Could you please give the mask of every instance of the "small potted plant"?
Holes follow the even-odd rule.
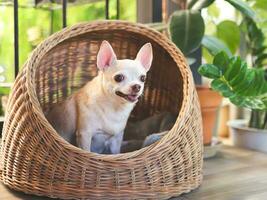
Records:
[[[202,84],[201,77],[196,71],[201,63],[201,46],[206,48],[210,53],[212,55],[218,53],[222,50],[226,52],[228,56],[231,56],[238,47],[239,40],[235,42],[236,48],[230,50],[228,47],[228,43],[215,36],[205,35],[206,24],[201,14],[202,10],[214,4],[215,0],[206,0],[202,1],[190,0],[173,0],[173,2],[177,3],[179,9],[172,13],[167,24],[158,23],[149,26],[161,31],[167,28],[168,35],[172,41],[176,44],[187,58],[189,64],[193,73],[194,79],[197,85],[196,89],[199,97],[203,122],[203,133],[204,145],[209,146],[212,142],[212,136],[216,121],[217,110],[218,110],[222,101],[221,95],[217,92]],[[243,1],[225,0],[245,17],[254,21],[256,17],[255,13],[247,3]],[[239,26],[233,22],[229,24],[229,19],[227,24],[223,22],[224,26],[220,25],[220,30],[224,29],[224,32],[228,33],[229,28],[233,28],[233,23],[236,31],[238,32],[234,35],[240,35]],[[233,40],[231,40],[231,46],[233,46]]]
[[[201,83],[201,76],[196,72],[201,62],[201,46],[206,48],[212,54],[220,52],[222,50],[226,52],[228,56],[233,55],[226,43],[217,37],[205,35],[206,24],[201,14],[202,10],[212,5],[216,0],[193,1],[187,0],[174,0],[178,4],[179,10],[173,12],[168,21],[168,32],[171,39],[187,58],[189,63],[192,62],[190,66],[193,73],[195,82],[197,85],[196,89],[199,97],[203,122],[203,139],[204,145],[209,146],[211,145],[213,132],[216,122],[217,111],[220,107],[222,100],[221,95],[217,92],[212,90]],[[240,11],[244,17],[254,20],[255,16],[254,12],[246,2],[241,1],[225,0],[238,11]],[[239,29],[235,22],[235,29]],[[199,51],[199,53],[195,52]]]
[[[221,52],[215,56],[212,64],[205,64],[200,66],[199,73],[203,76],[212,79],[211,88],[215,91],[219,92],[223,97],[228,98],[231,102],[237,106],[253,110],[252,114],[259,113],[265,114],[261,121],[256,123],[261,124],[261,127],[256,128],[252,128],[253,122],[248,122],[244,120],[238,120],[230,121],[229,125],[231,129],[233,144],[237,146],[249,148],[265,152],[267,152],[267,114],[266,116],[267,108],[267,71],[263,68],[248,68],[247,63],[237,56],[232,57],[228,57],[226,53]],[[255,117],[252,116],[251,120],[255,121]]]

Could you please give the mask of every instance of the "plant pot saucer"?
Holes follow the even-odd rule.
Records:
[[[220,141],[215,137],[214,138],[213,136],[212,141],[210,145],[205,145],[204,148],[204,159],[211,158],[215,156],[216,156],[217,152],[221,149],[222,145],[222,142]]]

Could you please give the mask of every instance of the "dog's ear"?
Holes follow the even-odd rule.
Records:
[[[146,44],[142,46],[142,47],[139,51],[136,57],[136,60],[139,61],[146,70],[147,72],[150,68],[152,63],[153,58],[152,47],[151,43],[146,43]]]
[[[116,56],[112,47],[109,42],[104,40],[101,45],[99,51],[97,55],[97,66],[100,70],[104,70],[109,67],[115,64],[117,60]]]

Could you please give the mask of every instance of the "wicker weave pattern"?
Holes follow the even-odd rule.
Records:
[[[200,185],[202,178],[202,129],[199,105],[191,74],[182,54],[166,37],[159,33],[142,25],[119,21],[99,21],[92,23],[83,23],[63,30],[50,37],[35,49],[16,80],[9,100],[3,134],[3,139],[0,154],[0,177],[5,184],[14,189],[33,194],[68,199],[164,199],[192,190]],[[154,57],[153,65],[147,79],[144,97],[140,100],[131,117],[132,120],[145,118],[163,110],[180,113],[173,128],[158,142],[146,148],[130,153],[115,155],[100,155],[86,152],[67,143],[59,136],[45,118],[44,113],[52,104],[63,100],[74,91],[96,75],[95,58],[100,44],[103,39],[110,41],[119,58],[134,58],[138,49],[146,42],[152,42]]]

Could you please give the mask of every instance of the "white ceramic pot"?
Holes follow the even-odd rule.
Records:
[[[230,135],[233,145],[239,147],[251,149],[267,153],[267,130],[251,128],[247,127],[247,121],[245,120],[232,120],[228,122],[228,126],[230,127]]]

